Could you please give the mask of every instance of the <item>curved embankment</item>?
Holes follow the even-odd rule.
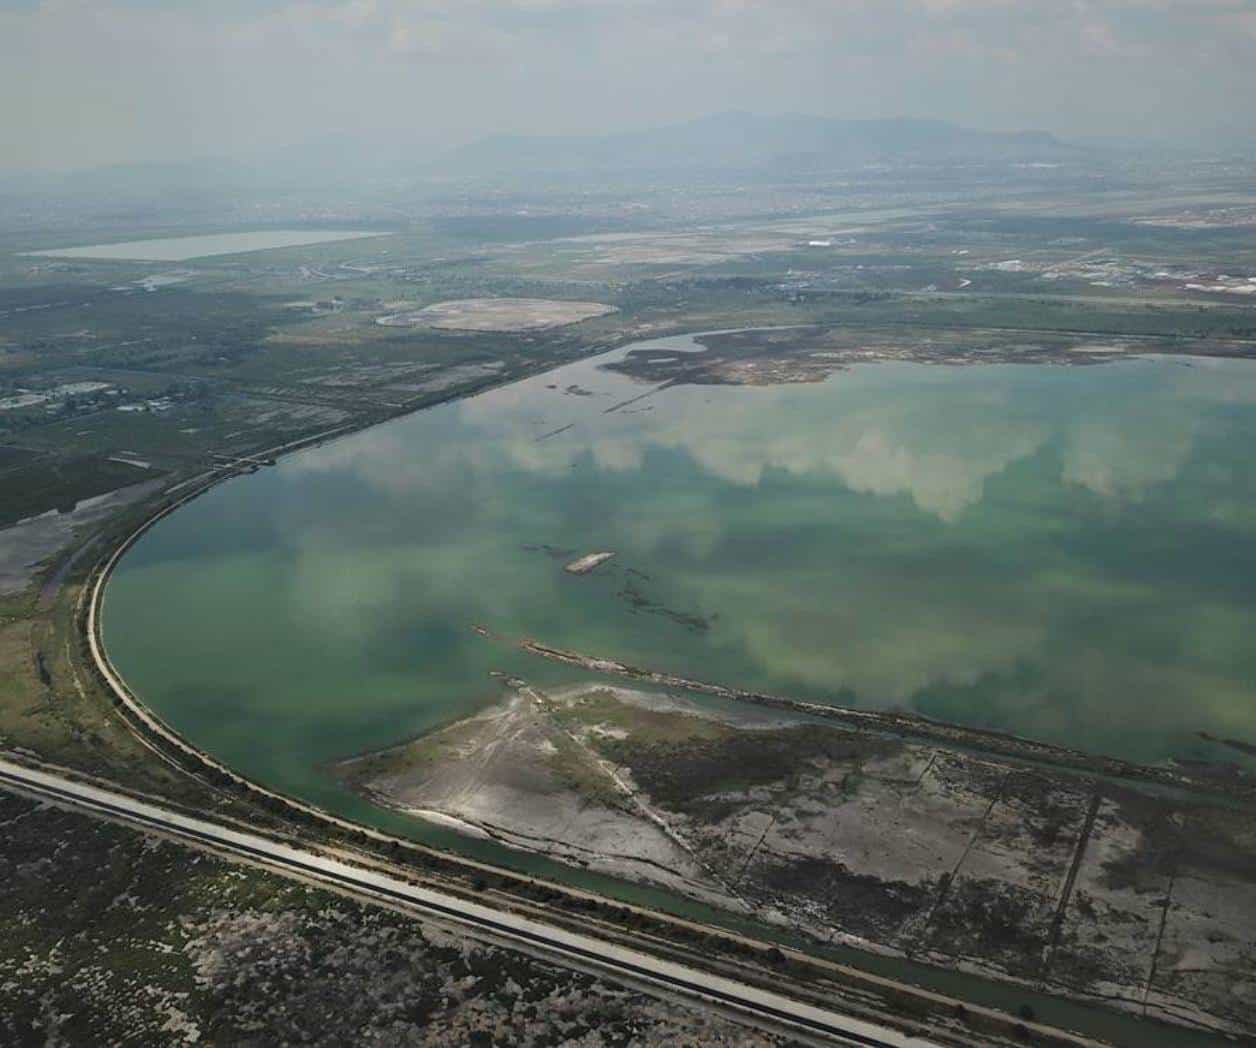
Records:
[[[128,724],[146,746],[168,763],[174,764],[186,772],[188,768],[171,759],[170,748],[192,763],[192,768],[211,773],[219,785],[229,782],[255,799],[263,798],[282,807],[285,811],[316,819],[323,823],[386,844],[410,844],[369,827],[340,818],[322,809],[271,790],[237,773],[204,751],[196,747],[162,720],[135,695],[110,660],[102,637],[101,612],[107,584],[122,557],[157,523],[222,482],[240,474],[237,470],[223,469],[206,478],[193,478],[187,491],[172,501],[160,506],[122,540],[94,569],[85,588],[79,607],[88,651],[96,672],[128,717]],[[253,463],[314,446],[353,431],[357,426],[343,426],[251,455],[246,461]]]
[[[518,648],[534,655],[601,674],[613,675],[658,686],[699,693],[835,721],[852,728],[932,741],[1012,759],[1053,766],[1105,778],[1141,781],[1194,793],[1218,794],[1247,802],[1256,800],[1256,779],[1226,780],[1199,779],[1163,766],[1147,765],[1088,753],[992,730],[958,725],[913,714],[826,705],[709,683],[561,649],[527,639],[519,641]]]
[[[707,924],[640,907],[431,848],[337,816],[314,805],[283,795],[244,777],[188,741],[137,698],[110,660],[101,635],[101,608],[109,579],[122,558],[153,525],[237,472],[225,470],[189,483],[188,491],[158,508],[96,565],[77,606],[92,666],[131,730],[159,758],[218,791],[229,790],[291,820],[294,832],[303,827],[323,835],[317,843],[334,848],[337,841],[388,849],[374,861],[399,862],[453,894],[479,898],[491,886],[500,912],[518,912],[556,924],[588,927],[590,919],[602,927],[605,939],[626,943],[640,942],[655,955],[691,960],[700,957],[706,970],[743,975],[755,985],[766,977],[801,1001],[839,1002],[843,1012],[873,1020],[886,1015],[912,1016],[894,1024],[904,1029],[944,1031],[953,1044],[1011,1044],[1032,1036],[1038,1044],[1089,1045],[1097,1043],[1065,1031],[1012,1017],[1007,1014]],[[350,425],[258,454],[255,459],[311,446],[356,428]]]

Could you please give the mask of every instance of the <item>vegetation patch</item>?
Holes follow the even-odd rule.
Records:
[[[598,766],[591,754],[575,741],[562,735],[554,737],[555,752],[547,757],[544,762],[550,770],[561,787],[573,791],[589,802],[611,808],[628,806],[628,801],[623,791],[617,787],[606,770]]]
[[[677,743],[693,740],[722,740],[736,734],[736,728],[714,718],[673,710],[652,708],[646,705],[622,700],[612,689],[595,689],[557,704],[552,714],[557,722],[571,728],[592,729],[596,737],[626,733],[638,745]]]
[[[767,730],[737,731],[713,738],[693,737],[677,741],[603,738],[596,744],[607,756],[629,768],[636,782],[655,800],[678,811],[692,812],[702,808],[711,794],[763,786],[780,786],[788,791],[796,788],[799,780],[817,760],[838,762],[892,755],[902,747],[898,741],[864,736],[809,725]]]
[[[71,512],[81,500],[110,492],[128,485],[152,479],[155,475],[152,470],[112,458],[99,456],[84,456],[56,461],[35,463],[0,474],[0,526],[50,511]]]
[[[781,1043],[725,1021],[504,950],[471,943],[386,910],[375,909],[274,875],[243,867],[0,791],[0,987],[0,1044],[305,1044],[518,1044],[523,1045],[665,1043],[766,1046]]]

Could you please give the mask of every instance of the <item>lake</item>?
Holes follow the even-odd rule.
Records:
[[[717,683],[844,705],[903,709],[1141,761],[1192,758],[1245,761],[1241,752],[1200,737],[1256,741],[1256,363],[1167,357],[1122,360],[1098,366],[866,364],[811,384],[759,387],[683,386],[655,389],[586,361],[358,433],[219,486],[154,527],[121,562],[108,590],[102,627],[114,662],[141,698],[196,743],[256,780],[395,830],[403,821],[344,793],[326,772],[327,761],[390,744],[470,712],[502,694],[495,670],[546,688],[589,676],[516,650],[521,638]],[[616,556],[583,577],[563,571],[571,559],[605,550]],[[694,344],[680,337],[656,343],[683,353]],[[443,835],[408,823],[418,836]]]
[[[390,235],[376,231],[319,230],[269,230],[263,231],[203,235],[153,239],[52,249],[25,253],[30,256],[130,261],[181,262],[198,258]]]

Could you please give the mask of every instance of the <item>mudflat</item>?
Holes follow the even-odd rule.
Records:
[[[373,801],[413,814],[454,819],[510,846],[673,890],[790,929],[803,936],[932,962],[1007,980],[1040,983],[1053,990],[1195,1027],[1249,1036],[1256,1032],[1256,819],[1204,796],[1156,794],[1136,787],[872,733],[753,712],[711,711],[684,698],[595,685],[544,692],[518,681],[503,703],[411,743],[341,763],[336,774]]]

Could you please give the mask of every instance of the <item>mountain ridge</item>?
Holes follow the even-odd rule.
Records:
[[[802,115],[765,116],[743,112],[729,112],[646,130],[595,135],[546,136],[494,135],[452,150],[433,161],[433,167],[464,173],[494,173],[506,170],[597,171],[691,168],[763,168],[789,163],[861,162],[909,158],[932,159],[1011,156],[1060,156],[1077,151],[1046,131],[991,132],[972,129],[946,121],[914,118],[851,120]]]

